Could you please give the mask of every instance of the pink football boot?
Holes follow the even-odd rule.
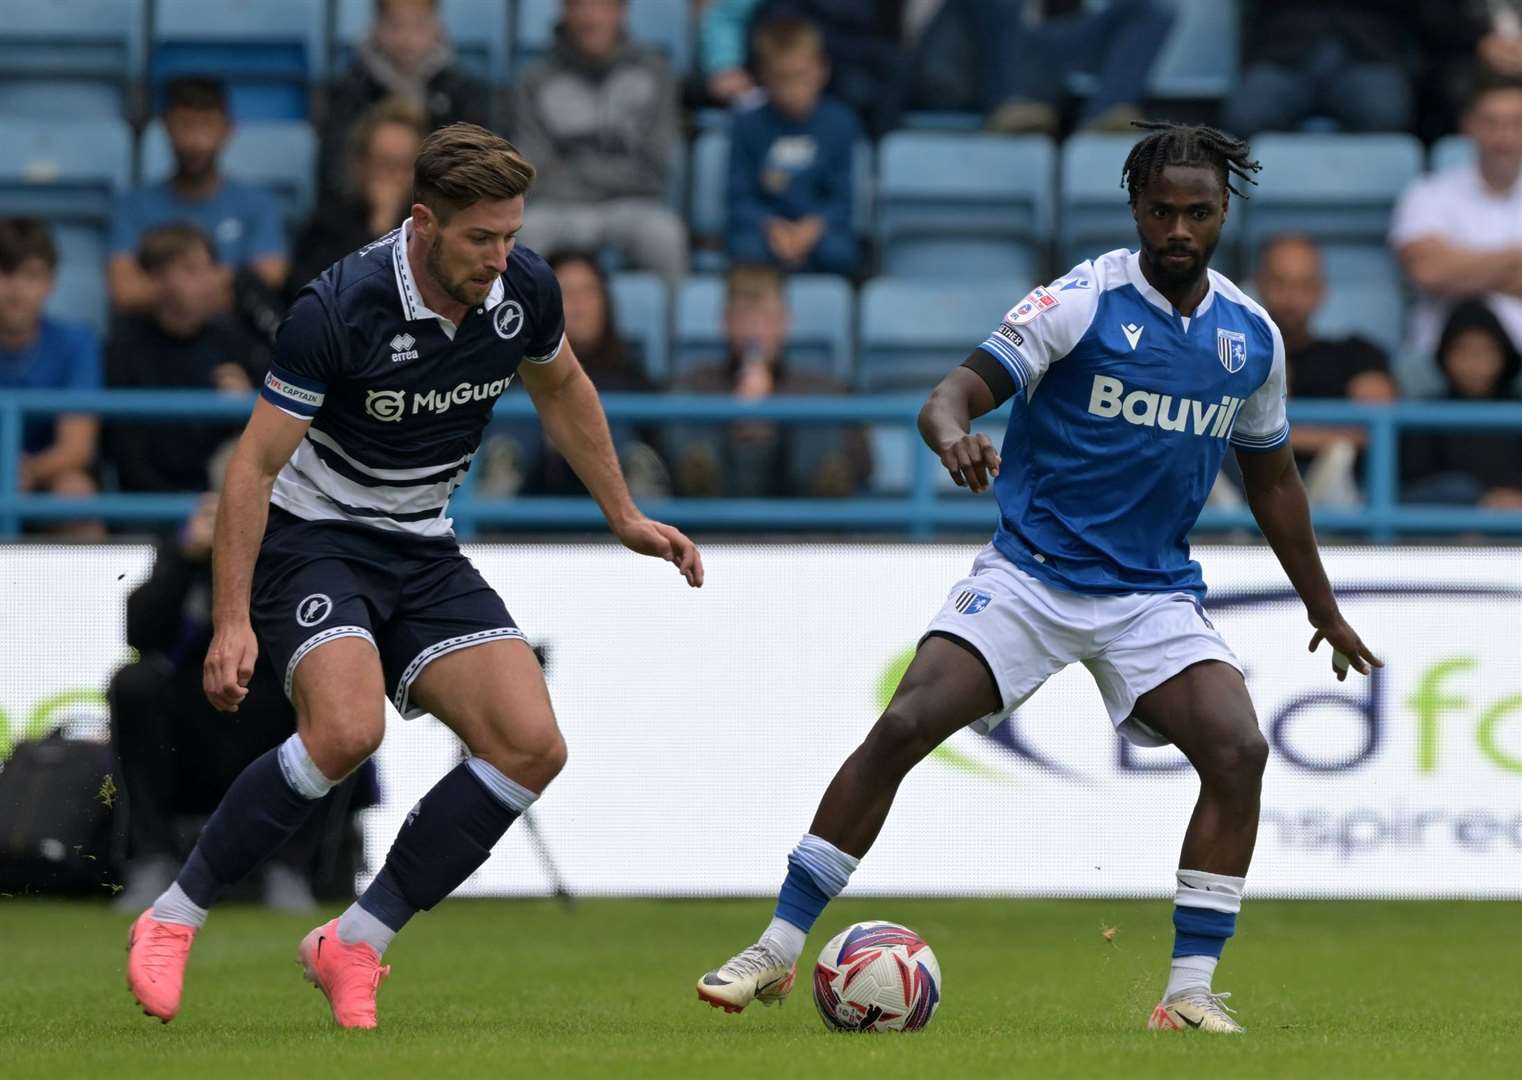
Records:
[[[174,1018],[180,1007],[186,964],[198,928],[174,923],[161,922],[153,918],[150,908],[136,919],[129,932],[127,978],[128,987],[147,1014],[167,1023]]]
[[[327,996],[335,1020],[340,1027],[372,1029],[377,1025],[376,996],[380,982],[390,974],[390,965],[381,965],[379,956],[371,946],[361,942],[346,944],[338,938],[336,918],[308,932],[298,948],[298,959],[304,970],[305,977]]]

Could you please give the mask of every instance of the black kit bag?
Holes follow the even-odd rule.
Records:
[[[16,896],[44,894],[57,895],[110,896],[119,880],[111,859],[113,806],[116,800],[111,749],[107,743],[69,738],[57,731],[45,737],[18,743],[9,759],[0,764],[0,892]]]

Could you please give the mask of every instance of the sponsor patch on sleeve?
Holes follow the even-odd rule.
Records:
[[[1046,311],[1057,306],[1059,302],[1057,298],[1043,286],[1037,286],[1023,300],[1009,311],[1004,318],[1004,325],[1014,326],[1027,325]]]
[[[1006,323],[1001,323],[996,332],[1001,336],[1008,340],[1018,347],[1022,346],[1026,343],[1023,335],[1016,329]]]

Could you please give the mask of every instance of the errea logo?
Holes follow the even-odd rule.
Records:
[[[390,342],[390,347],[394,350],[391,357],[393,363],[398,363],[412,359],[416,359],[420,354],[413,346],[417,343],[412,335],[404,332],[393,337]]]
[[[1124,383],[1112,377],[1096,375],[1093,380],[1088,413],[1103,418],[1121,417],[1133,425],[1158,428],[1214,438],[1228,437],[1237,414],[1245,400],[1226,395],[1218,402],[1207,403],[1194,399],[1141,390],[1128,391]]]

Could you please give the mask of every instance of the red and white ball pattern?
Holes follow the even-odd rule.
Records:
[[[813,984],[816,1007],[827,1026],[841,1032],[910,1031],[922,1029],[929,1023],[940,1003],[940,966],[932,950],[916,932],[898,924],[874,920],[849,926],[825,944],[815,968]]]

